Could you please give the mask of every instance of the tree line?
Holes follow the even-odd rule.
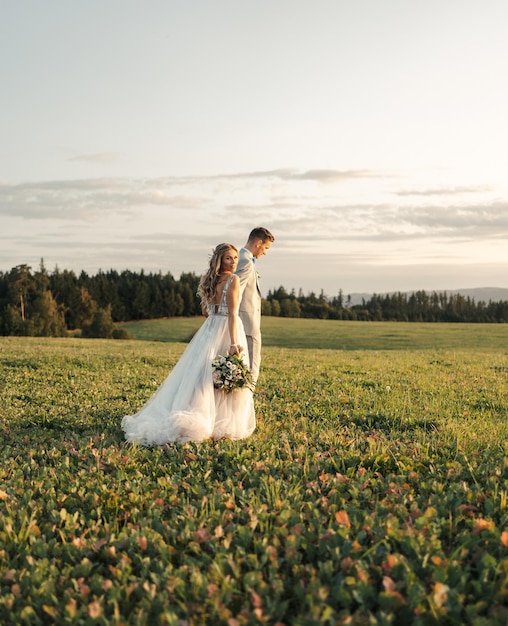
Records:
[[[128,334],[117,322],[180,316],[194,316],[202,314],[197,291],[200,277],[193,273],[182,273],[178,280],[170,274],[110,270],[93,275],[55,268],[54,272],[48,272],[42,260],[35,272],[29,265],[19,265],[6,272],[0,272],[0,335],[51,336],[66,336],[70,332],[79,331],[82,337],[100,337],[127,338]],[[324,294],[287,292],[282,286],[271,291],[262,302],[262,315],[304,318],[371,321],[466,322],[500,323],[508,321],[508,301],[494,302],[475,302],[474,298],[440,292],[417,291],[411,294],[401,293],[374,295],[360,304],[351,304],[351,296],[345,296],[340,290],[337,296],[329,298]]]
[[[71,331],[79,330],[82,337],[101,337],[124,338],[129,337],[125,330],[115,325],[119,322],[166,317],[201,315],[200,303],[196,294],[199,281],[199,277],[192,273],[183,273],[178,281],[170,274],[121,271],[112,270],[91,275],[83,271],[78,275],[73,271],[56,269],[49,273],[42,262],[35,272],[27,265],[16,266],[8,272],[0,273],[0,335],[53,336],[65,336]]]
[[[367,321],[443,322],[496,323],[508,323],[508,301],[487,302],[481,301],[476,302],[474,298],[456,293],[416,291],[410,294],[399,292],[388,294],[374,294],[368,299],[363,299],[361,304],[352,304],[350,295],[345,297],[341,290],[336,297],[328,298],[322,291],[318,297],[314,292],[304,295],[301,290],[297,296],[294,290],[289,294],[282,286],[268,293],[266,302],[263,302],[263,314],[285,317],[291,317]]]

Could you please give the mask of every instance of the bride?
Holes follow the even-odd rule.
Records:
[[[245,349],[247,345],[243,324],[238,315],[239,299],[239,278],[234,273],[238,260],[238,249],[231,244],[223,243],[217,246],[213,252],[207,272],[201,278],[198,291],[206,320],[194,336],[174,368],[149,401],[135,415],[123,416],[122,428],[128,441],[148,446],[174,442],[201,441],[209,438],[218,439],[222,438],[239,439],[246,438],[254,431],[256,424],[252,391],[247,386],[229,393],[214,388],[212,376],[212,362],[217,355],[238,355],[249,365]]]

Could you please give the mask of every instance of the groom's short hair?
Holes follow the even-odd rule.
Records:
[[[256,227],[250,232],[248,240],[253,241],[260,239],[264,242],[269,241],[273,243],[275,239],[273,235],[267,228],[261,227]]]

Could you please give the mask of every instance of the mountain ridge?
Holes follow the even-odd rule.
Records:
[[[399,293],[410,295],[419,291],[424,291],[428,294],[436,293],[440,294],[445,293],[448,295],[453,295],[457,294],[474,299],[476,303],[483,301],[487,303],[490,301],[495,302],[504,301],[508,301],[508,288],[492,287],[480,287],[476,288],[446,289],[425,290],[423,289],[419,290],[399,291],[401,290],[382,292],[376,292],[376,295],[383,296]],[[342,294],[346,303],[349,297],[351,298],[351,306],[362,304],[362,300],[369,301],[375,292],[369,293],[358,293]]]

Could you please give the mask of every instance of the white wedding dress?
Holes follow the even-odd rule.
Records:
[[[171,442],[201,441],[209,438],[218,439],[222,438],[239,439],[248,437],[255,429],[256,423],[252,390],[245,388],[228,393],[213,388],[211,361],[218,355],[225,355],[230,343],[228,324],[228,307],[226,303],[226,295],[231,279],[227,280],[219,305],[207,305],[208,316],[189,344],[174,368],[149,401],[136,414],[123,417],[122,426],[127,440],[145,445],[160,445]],[[237,310],[231,313],[236,315],[237,343],[243,346],[242,357],[248,362],[247,345],[244,328]]]

